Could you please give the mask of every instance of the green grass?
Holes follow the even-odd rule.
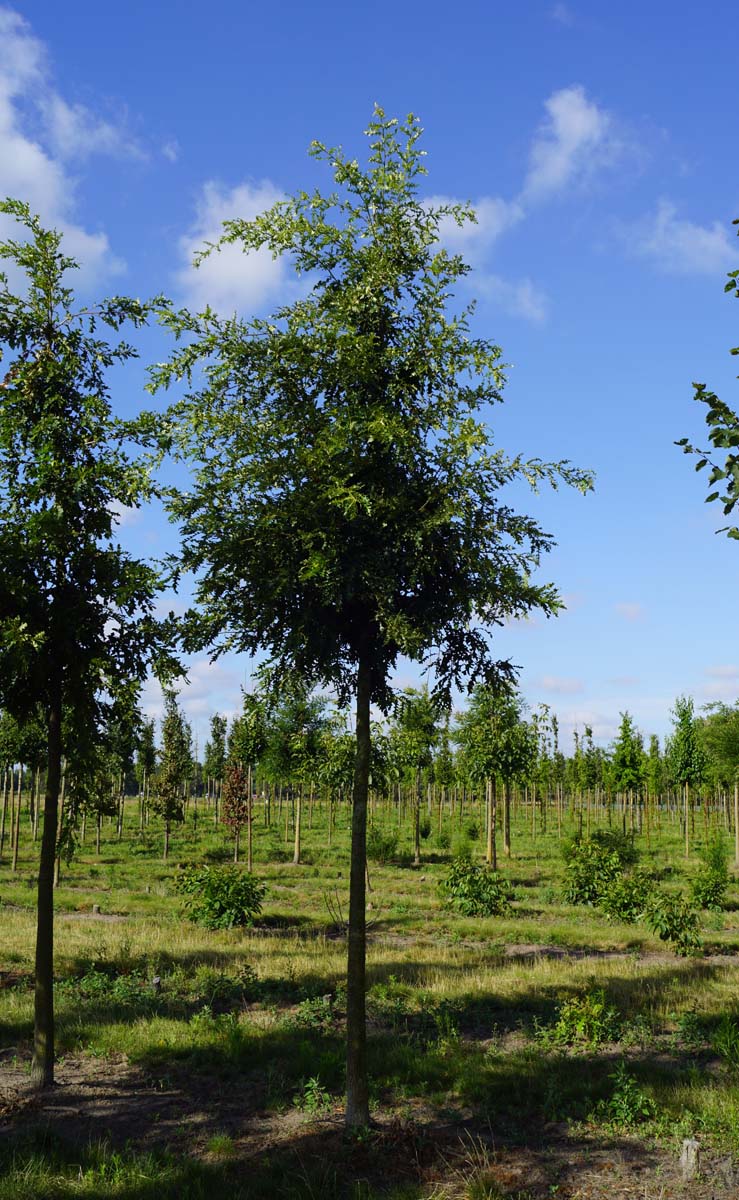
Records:
[[[341,811],[329,848],[323,811],[304,817],[303,865],[292,866],[292,832],[286,840],[284,823],[255,827],[255,871],[268,887],[263,916],[254,929],[209,931],[185,921],[173,881],[178,862],[229,861],[232,843],[207,815],[174,831],[169,863],[161,863],[161,831],[153,820],[141,837],[131,801],[121,842],[106,822],[99,858],[90,837],[63,873],[57,896],[57,1037],[59,1054],[119,1063],[122,1056],[157,1088],[177,1088],[196,1105],[211,1087],[216,1102],[211,1120],[185,1139],[186,1152],[168,1156],[165,1140],[150,1152],[115,1144],[69,1145],[50,1129],[30,1142],[19,1129],[8,1139],[0,1177],[0,1200],[5,1197],[148,1196],[431,1196],[417,1180],[356,1168],[370,1190],[357,1192],[336,1156],[307,1151],[282,1184],[278,1166],[314,1121],[338,1127],[343,1094],[345,942],[335,920],[346,913],[349,875],[347,813]],[[384,1123],[465,1117],[511,1143],[537,1137],[551,1120],[607,1140],[636,1113],[630,1133],[667,1145],[693,1133],[722,1153],[739,1153],[739,1072],[733,1054],[739,951],[739,892],[733,880],[725,912],[703,915],[703,938],[710,955],[678,960],[642,924],[626,925],[561,900],[563,870],[556,828],[532,838],[529,813],[518,813],[513,825],[513,858],[498,865],[515,890],[510,914],[474,919],[444,910],[438,885],[449,869],[449,853],[428,843],[420,870],[398,862],[370,867],[368,979],[369,1051],[373,1110]],[[28,1062],[32,1024],[35,851],[25,820],[19,868],[13,875],[6,854],[0,866],[3,935],[0,957],[0,1046],[5,1064]],[[228,1124],[219,1126],[218,1095],[245,1088],[248,1110],[287,1132],[275,1134],[276,1174],[244,1175],[245,1142]],[[686,892],[701,864],[683,859],[681,830],[665,822],[649,848],[638,838],[643,863],[671,892]],[[407,819],[398,844],[401,857],[412,847]],[[383,813],[376,817],[387,828],[398,820]],[[118,920],[92,918],[93,904],[105,915]]]

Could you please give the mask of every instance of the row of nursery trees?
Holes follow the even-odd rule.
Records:
[[[586,834],[604,819],[650,835],[665,819],[681,822],[687,855],[696,832],[696,814],[706,836],[712,823],[734,830],[739,861],[739,707],[714,703],[696,717],[691,699],[678,698],[672,711],[674,728],[662,747],[654,734],[646,743],[628,711],[622,714],[618,735],[607,749],[595,744],[591,727],[575,732],[570,755],[560,749],[558,716],[543,705],[530,715],[516,690],[479,686],[464,709],[450,717],[427,690],[407,690],[397,696],[391,717],[372,729],[370,853],[389,857],[403,828],[410,836],[415,863],[421,862],[422,844],[433,834],[435,845],[446,850],[462,844],[461,831],[483,837],[486,862],[497,867],[499,835],[504,855],[511,855],[511,809],[527,813],[533,836],[577,827]],[[349,716],[294,680],[276,703],[266,689],[245,694],[242,713],[229,724],[223,716],[213,716],[202,760],[174,693],[167,693],[160,731],[134,708],[126,722],[118,722],[84,785],[71,789],[72,802],[66,802],[66,779],[76,765],[64,761],[54,882],[59,882],[62,857],[86,838],[88,819],[93,820],[98,853],[104,816],[121,839],[127,819],[136,833],[145,831],[152,813],[162,818],[164,859],[168,858],[172,829],[187,819],[226,825],[233,835],[234,861],[239,862],[245,832],[247,867],[252,869],[255,825],[281,824],[292,841],[294,864],[300,864],[305,810],[312,826],[315,806],[326,805],[329,846],[337,818],[348,809],[352,794],[355,747]],[[21,725],[5,712],[0,718],[0,764],[3,788],[0,815],[0,858],[7,844],[13,870],[17,869],[24,779],[28,824],[37,838],[44,769],[44,730],[39,720]],[[126,816],[126,795],[138,797],[136,817]]]

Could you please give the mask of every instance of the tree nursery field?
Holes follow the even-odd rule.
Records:
[[[420,819],[421,863],[414,866],[414,796],[373,797],[369,839],[367,996],[371,1129],[352,1136],[343,1129],[346,918],[349,861],[348,806],[318,794],[303,798],[300,864],[294,864],[296,789],[257,791],[253,814],[253,876],[265,889],[242,925],[209,929],[228,908],[193,909],[182,883],[184,863],[232,871],[233,834],[215,818],[214,801],[191,799],[162,862],[163,823],[135,797],[101,823],[99,852],[90,828],[57,886],[57,1085],[40,1095],[29,1089],[36,848],[25,794],[15,872],[6,845],[1,870],[0,1029],[3,1092],[0,1197],[375,1197],[711,1196],[735,1194],[730,1156],[739,1149],[739,1011],[736,1004],[739,942],[739,891],[732,876],[708,910],[686,902],[698,925],[674,919],[663,940],[639,888],[664,898],[689,897],[710,874],[705,846],[718,846],[729,814],[707,803],[690,810],[696,833],[695,854],[685,858],[680,804],[653,802],[648,840],[642,803],[631,836],[629,803],[587,804],[582,796],[534,803],[524,790],[512,796],[510,857],[503,856],[494,897],[475,890],[475,871],[485,859],[485,801],[478,793],[424,794]],[[685,1138],[701,1143],[699,1175],[684,1182],[678,1162]],[[458,864],[469,864],[466,888],[452,885]]]

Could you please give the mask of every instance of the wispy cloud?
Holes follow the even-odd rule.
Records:
[[[623,151],[623,143],[616,133],[614,120],[608,112],[588,97],[583,86],[577,84],[555,91],[545,103],[546,116],[533,140],[529,157],[529,166],[522,193],[522,200],[530,202],[539,201],[592,177],[596,172],[615,163]]]
[[[656,211],[633,225],[620,228],[621,236],[633,253],[652,260],[660,269],[672,274],[718,274],[729,266],[735,253],[735,244],[729,233],[728,225],[718,221],[703,225],[679,216],[676,206],[664,198],[658,205]]]
[[[625,620],[634,623],[644,620],[646,613],[644,606],[638,602],[619,602],[614,605],[616,613]]]
[[[566,27],[572,27],[575,23],[574,13],[566,3],[559,2],[554,4],[550,10],[550,17],[556,23]]]
[[[554,676],[555,675],[542,675],[538,681],[538,685],[541,690],[557,694],[562,694],[564,695],[582,693],[585,689],[585,685],[584,680],[578,678]]]
[[[727,665],[720,664],[705,668],[705,674],[710,677],[721,679],[735,679],[739,678],[739,666],[727,664]]]

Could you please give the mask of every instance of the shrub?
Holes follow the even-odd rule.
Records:
[[[692,886],[692,894],[695,904],[702,909],[720,910],[723,908],[730,879],[729,870],[729,854],[724,837],[719,833],[701,850],[702,867]]]
[[[618,1018],[616,1010],[607,1003],[604,990],[599,988],[579,996],[572,997],[566,1000],[559,1006],[554,1024],[548,1027],[538,1029],[539,1039],[547,1045],[561,1046],[577,1044],[585,1044],[595,1046],[601,1043],[617,1040],[618,1034]]]
[[[598,903],[603,912],[611,918],[634,924],[642,917],[647,907],[654,888],[653,880],[647,873],[637,869],[630,874],[617,875],[607,886]]]
[[[629,1073],[623,1061],[609,1077],[614,1085],[611,1097],[597,1106],[595,1116],[604,1117],[613,1124],[627,1129],[652,1119],[657,1115],[657,1107],[655,1101],[642,1089],[634,1076]]]
[[[501,915],[510,911],[512,894],[509,884],[501,875],[486,868],[474,865],[468,858],[456,858],[453,863],[447,879],[440,884],[444,897],[444,906],[467,916],[482,916]]]
[[[467,839],[471,841],[477,841],[480,837],[480,823],[474,818],[469,820],[465,823],[464,830]]]
[[[264,884],[252,875],[234,865],[228,866],[192,865],[181,869],[175,881],[176,888],[184,897],[184,901],[190,920],[212,929],[249,925],[261,911],[266,888]]]
[[[713,1037],[713,1048],[734,1068],[739,1067],[739,1025],[737,1025],[736,1019],[726,1012],[722,1017]]]
[[[449,851],[451,844],[451,836],[448,830],[442,830],[438,832],[436,839],[436,846],[441,851]]]
[[[432,823],[429,815],[425,814],[419,818],[419,834],[421,839],[426,840],[429,838],[432,830]]]
[[[697,911],[683,896],[671,896],[663,892],[655,892],[650,899],[645,914],[649,926],[662,940],[669,943],[678,954],[686,956],[700,949],[699,920]]]
[[[373,824],[369,829],[367,835],[367,856],[369,860],[381,864],[385,864],[393,858],[396,852],[398,838],[397,833],[389,830],[385,832]]]
[[[612,883],[623,874],[625,868],[634,864],[639,856],[630,839],[618,831],[606,830],[597,830],[589,837],[576,836],[564,844],[563,853],[565,860],[565,876],[564,897],[571,904],[596,904],[604,895]]]

